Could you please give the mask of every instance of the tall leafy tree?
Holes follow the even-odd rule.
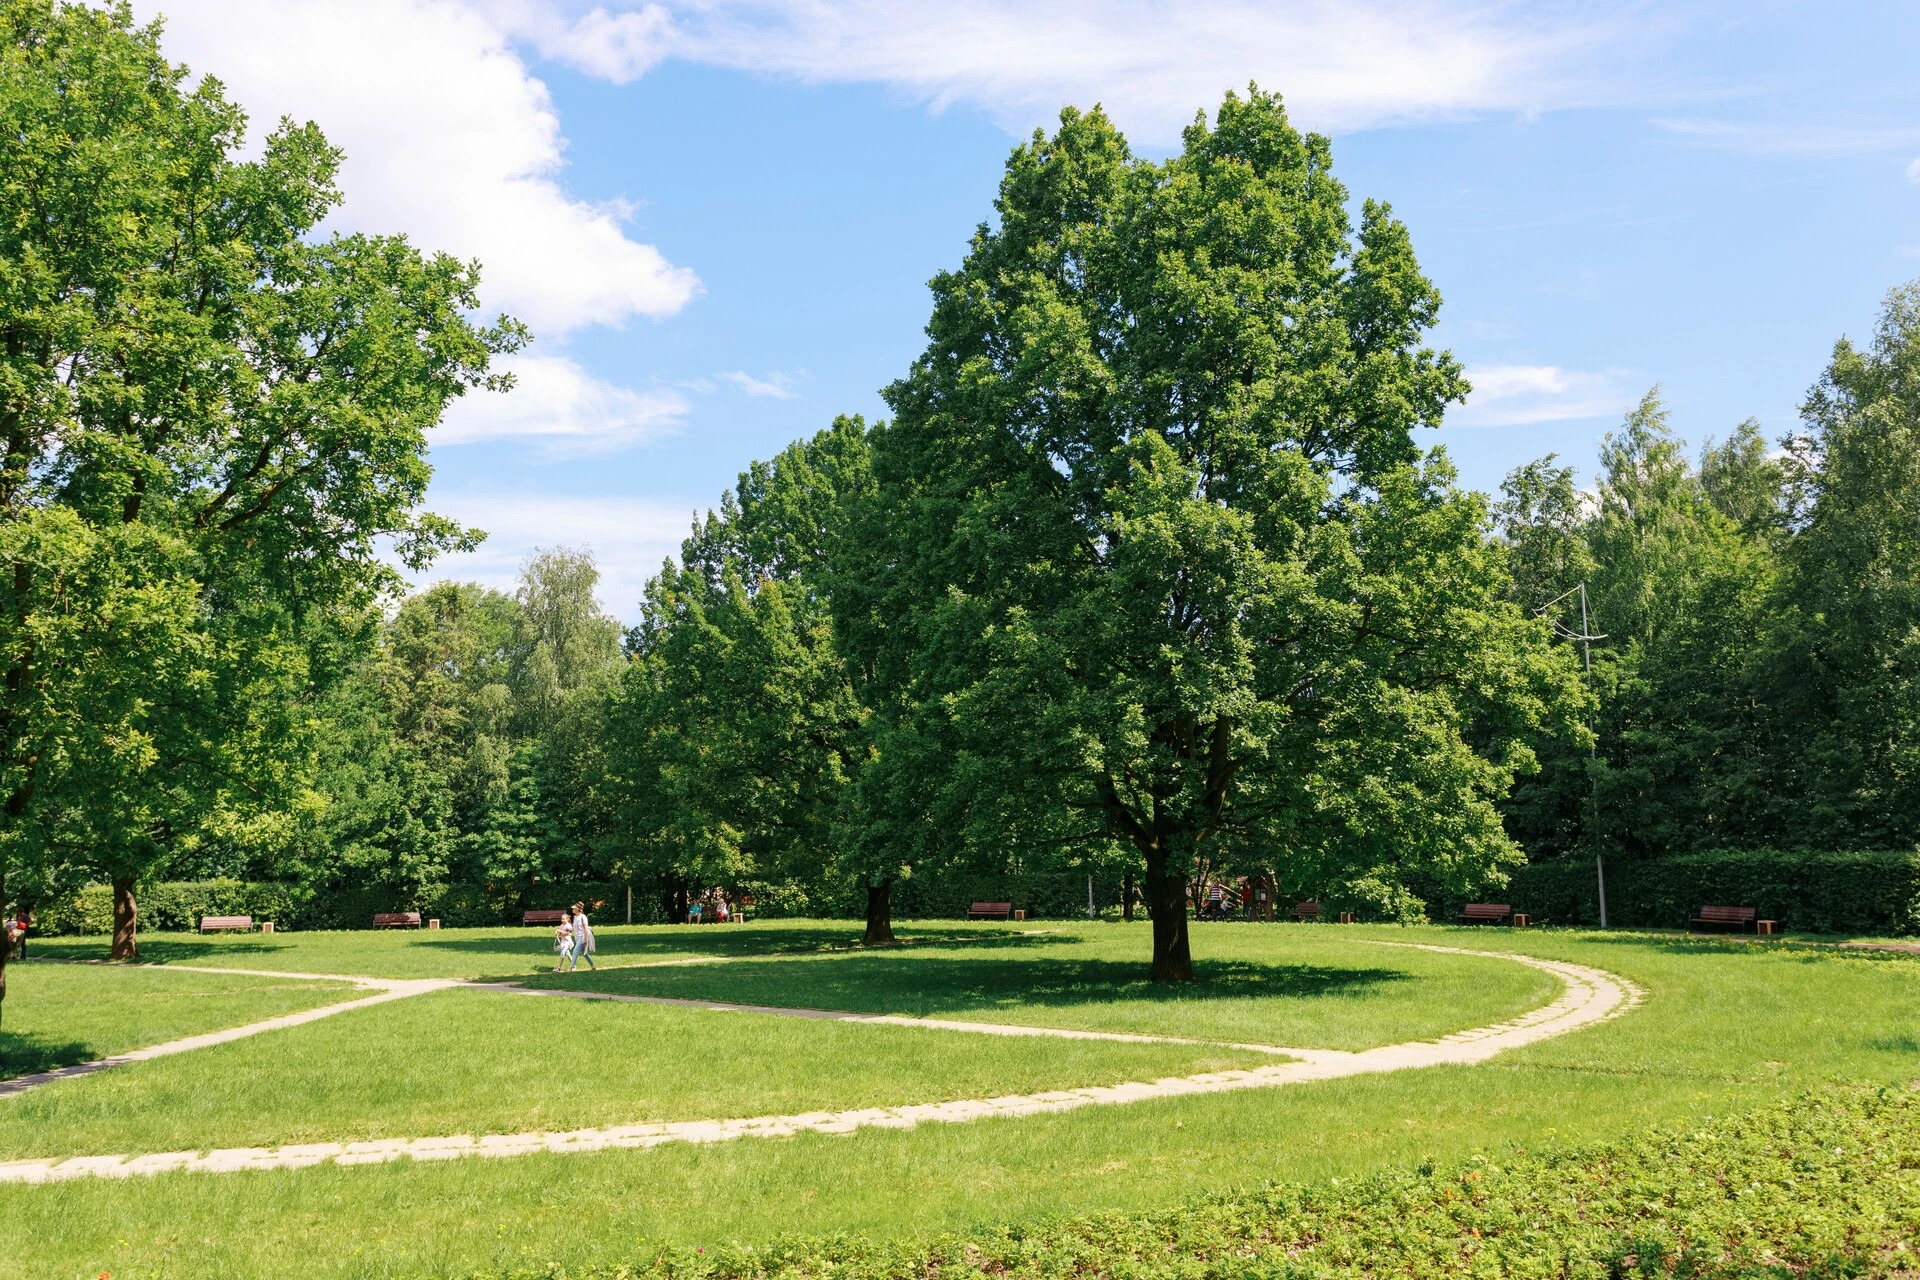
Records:
[[[609,711],[608,759],[620,794],[623,829],[661,877],[678,916],[687,881],[811,885],[851,876],[869,886],[868,940],[890,941],[889,875],[862,858],[839,825],[846,788],[865,760],[864,709],[835,639],[832,588],[849,513],[870,487],[865,425],[857,418],[840,418],[831,427],[750,469],[685,542],[681,556],[652,581],[630,644],[634,656]]]
[[[1324,138],[1295,132],[1276,97],[1255,90],[1187,129],[1182,152],[1161,164],[1136,159],[1103,114],[1066,111],[1054,136],[1037,135],[1010,158],[991,227],[981,227],[961,268],[936,278],[926,354],[886,393],[896,418],[874,432],[875,514],[863,525],[865,586],[848,614],[853,659],[875,673],[875,797],[902,839],[1050,849],[1132,846],[1153,916],[1153,977],[1191,979],[1184,899],[1197,859],[1255,850],[1341,880],[1396,887],[1415,872],[1463,886],[1520,858],[1494,808],[1542,731],[1578,732],[1579,683],[1545,628],[1508,600],[1503,555],[1489,543],[1487,503],[1456,488],[1444,456],[1422,453],[1412,438],[1467,389],[1453,358],[1419,345],[1440,304],[1389,209],[1368,201],[1356,228]]]
[[[1790,487],[1801,527],[1787,553],[1786,605],[1774,687],[1783,722],[1792,730],[1778,745],[1788,787],[1804,800],[1797,808],[1796,841],[1906,848],[1920,838],[1920,281],[1889,293],[1872,342],[1862,347],[1842,339],[1802,411],[1804,432],[1792,442]]]
[[[488,359],[523,338],[517,326],[475,327],[477,267],[386,237],[315,234],[335,203],[338,154],[315,127],[281,124],[253,160],[238,159],[246,120],[211,76],[187,92],[186,71],[163,58],[157,26],[136,27],[127,9],[6,0],[0,4],[0,444],[0,850],[0,864],[43,856],[68,831],[96,838],[119,897],[115,955],[133,952],[133,885],[193,818],[274,781],[283,736],[268,723],[288,687],[299,687],[316,617],[362,608],[396,581],[380,552],[386,538],[415,566],[466,537],[452,523],[418,512],[428,478],[423,436],[451,397],[494,380]]]

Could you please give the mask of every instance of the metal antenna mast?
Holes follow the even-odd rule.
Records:
[[[1544,615],[1556,605],[1575,594],[1579,596],[1581,620],[1579,633],[1571,632],[1555,618],[1549,618],[1556,636],[1581,642],[1584,671],[1591,692],[1591,641],[1608,638],[1590,631],[1587,583],[1583,582],[1536,609],[1536,616]],[[1608,927],[1603,857],[1597,835],[1598,821],[1597,778],[1591,762],[1597,761],[1597,731],[1590,715],[1590,829],[1595,833],[1594,853],[1597,883],[1600,927]]]

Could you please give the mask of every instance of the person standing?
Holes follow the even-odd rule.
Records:
[[[555,949],[558,954],[558,959],[554,971],[559,972],[568,967],[574,957],[574,936],[571,921],[564,916],[556,927],[555,938]]]
[[[569,971],[576,967],[581,958],[586,959],[590,969],[597,969],[594,959],[595,943],[589,920],[584,910],[584,902],[575,902],[572,907],[573,951]]]

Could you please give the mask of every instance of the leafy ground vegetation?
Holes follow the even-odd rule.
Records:
[[[1310,1189],[1270,1184],[1156,1213],[1108,1214],[1033,1227],[904,1243],[831,1238],[786,1241],[767,1248],[675,1249],[640,1265],[566,1271],[577,1280],[702,1277],[974,1277],[1073,1275],[1185,1278],[1214,1277],[1536,1276],[1578,1280],[1639,1276],[1912,1275],[1920,1248],[1920,1098],[1885,1088],[1814,1092],[1739,1118],[1653,1132],[1629,1141],[1546,1155],[1524,1153],[1386,1173]]]
[[[1192,1258],[1213,1255],[1206,1230],[1236,1231],[1255,1214],[1358,1213],[1369,1200],[1349,1180],[1382,1176],[1388,1205],[1427,1186],[1421,1166],[1527,1179],[1589,1167],[1562,1153],[1622,1142],[1659,1125],[1688,1132],[1839,1080],[1903,1088],[1920,1073],[1920,962],[1906,956],[1645,935],[1230,924],[1201,931],[1195,1018],[1214,1000],[1251,1000],[1236,976],[1245,965],[1351,968],[1364,937],[1523,952],[1603,967],[1645,988],[1645,1004],[1617,1020],[1484,1063],[964,1125],[586,1155],[6,1187],[0,1246],[31,1275],[275,1276],[294,1255],[308,1275],[456,1275],[650,1265],[663,1249],[710,1261],[749,1244],[764,1253],[798,1237],[841,1236],[846,1264],[886,1274],[956,1233],[986,1250],[1075,1250],[1110,1228],[1113,1248],[1163,1236]],[[676,1009],[672,1020],[600,1018],[592,1005],[459,991],[356,1013],[216,1050],[272,1083],[260,1089],[187,1054],[133,1075],[103,1075],[49,1092],[35,1136],[60,1126],[122,1151],[142,1137],[197,1135],[205,1147],[251,1140],[259,1113],[276,1132],[330,1137],[371,1119],[385,1132],[441,1108],[471,1124],[611,1115],[602,1095],[681,1106],[852,1093],[881,1081],[934,1082],[949,1068],[974,1080],[1063,1078],[1062,1061],[1091,1078],[1158,1058],[1023,1058],[998,1039],[873,1027],[834,1027],[871,1036],[836,1049],[788,1039],[789,1021]],[[571,981],[623,986],[653,976],[724,978],[737,967],[792,964],[791,992],[845,993],[855,985],[809,974],[814,965],[858,967],[886,957],[851,952],[793,954],[794,926],[635,932],[635,945],[668,932],[713,963],[610,970]],[[1036,1022],[1081,1006],[1059,1002],[1051,951],[1066,945],[1098,955],[1125,926],[1087,925],[982,948],[983,971],[1018,993],[1009,954],[1030,947]],[[1295,1002],[1329,1011],[1372,1002],[1394,1018],[1399,986],[1270,996],[1283,1024]],[[1129,975],[1106,994],[1116,1019],[1168,1008]],[[405,1021],[407,1009],[489,999],[500,1012]],[[497,950],[514,938],[480,935],[468,971],[499,972]],[[1812,1230],[1837,1211],[1804,1181],[1801,1220]],[[377,955],[404,956],[434,939],[361,937]],[[1086,1214],[1125,1214],[1099,1230],[1065,1225]],[[1407,982],[1439,996],[1449,979],[1439,970]],[[159,1104],[189,1108],[179,1127],[150,1113]],[[606,942],[609,961],[633,960],[618,933]],[[1630,1206],[1646,1183],[1625,1182],[1614,1204]],[[318,935],[299,942],[332,950],[347,941]],[[1205,990],[1217,963],[1229,994]],[[272,1066],[274,1041],[286,1044],[287,1067]],[[889,1047],[926,1037],[926,1054]],[[1356,1217],[1340,1231],[1383,1231]],[[1398,968],[1407,952],[1370,962]]]

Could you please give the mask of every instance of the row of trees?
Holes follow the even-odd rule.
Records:
[[[1750,421],[1690,460],[1657,395],[1651,392],[1601,450],[1599,478],[1590,493],[1577,489],[1573,470],[1550,458],[1516,471],[1504,485],[1498,528],[1510,551],[1516,600],[1537,609],[1578,581],[1589,583],[1594,683],[1599,695],[1597,759],[1565,745],[1544,750],[1542,771],[1521,782],[1508,806],[1509,827],[1536,858],[1590,851],[1632,859],[1710,848],[1906,848],[1920,841],[1920,289],[1920,282],[1890,294],[1870,345],[1841,342],[1803,409],[1801,430],[1770,446]],[[1565,602],[1551,610],[1571,633],[1580,624]]]

